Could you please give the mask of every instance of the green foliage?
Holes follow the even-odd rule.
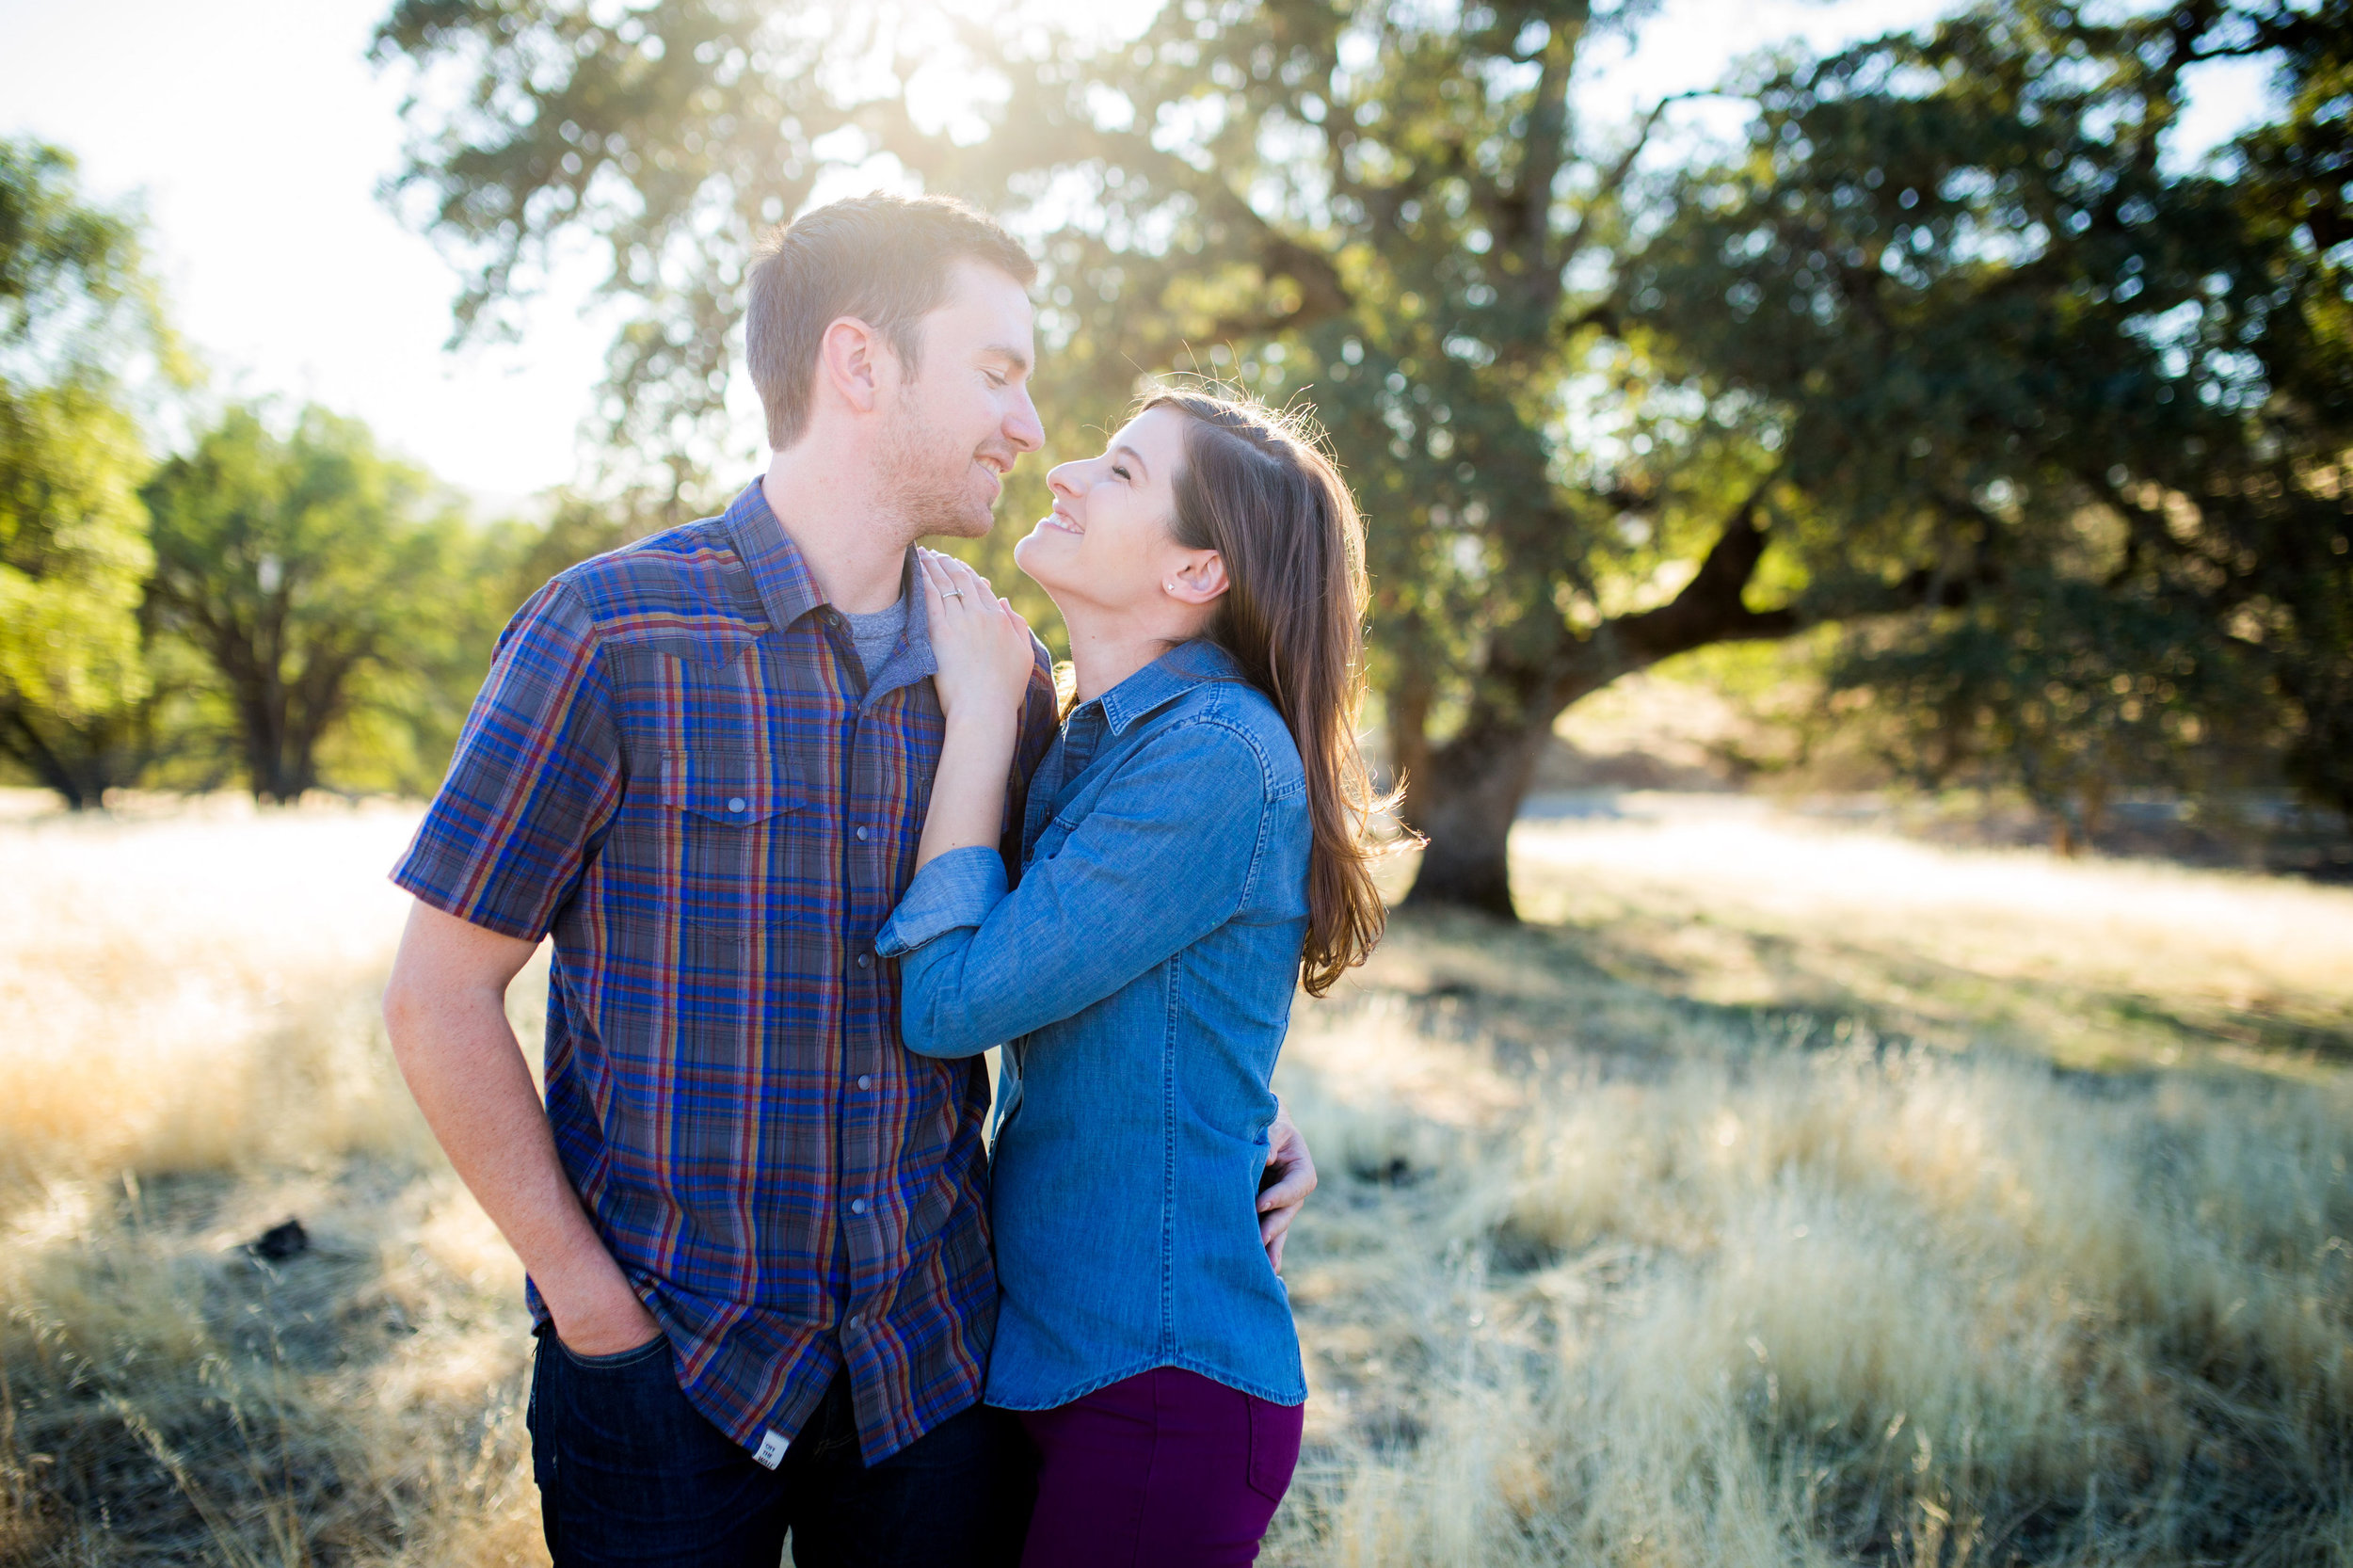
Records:
[[[48,381],[117,377],[129,360],[143,359],[170,378],[185,382],[193,370],[164,316],[156,285],[147,270],[136,212],[96,207],[77,189],[74,160],[61,150],[33,141],[0,139],[0,371],[19,379]]]
[[[220,696],[232,743],[257,799],[288,802],[320,783],[325,742],[340,730],[345,783],[420,788],[436,781],[486,656],[505,572],[479,568],[513,540],[473,536],[420,472],[381,456],[360,424],[306,408],[284,437],[250,408],[235,408],[187,454],[165,462],[146,489],[156,557],[151,594],[157,623],[202,656]]]
[[[158,307],[132,215],[93,206],[78,190],[70,156],[37,143],[0,140],[0,755],[79,808],[98,803],[107,788],[132,781],[152,756],[155,686],[137,614],[151,556],[136,487],[148,464],[122,377],[139,360],[176,375],[185,368]]]
[[[2072,849],[2098,830],[2107,799],[2122,786],[2161,786],[2200,794],[2221,783],[2245,783],[2244,760],[2264,743],[2268,696],[2256,673],[2227,641],[2205,633],[2193,612],[2153,595],[2112,592],[2097,582],[2061,572],[2014,572],[2002,592],[1924,629],[1904,626],[1877,644],[1857,632],[1831,667],[1833,690],[1868,691],[1893,714],[1893,735],[1904,743],[1890,760],[1928,784],[1941,783],[1990,755],[2057,826],[2060,846]]]
[[[2289,104],[2283,120],[2240,139],[2237,218],[2265,253],[2265,275],[2247,283],[2245,310],[2267,394],[2228,467],[2199,496],[2218,535],[2210,551],[2236,569],[2233,631],[2258,643],[2296,722],[2289,760],[2291,776],[2311,793],[2353,817],[2353,494],[2345,471],[2353,417],[2353,215],[2347,200],[2353,170],[2353,23],[2343,7],[2328,6],[2312,15],[2284,14],[2272,29],[2282,48]]]
[[[1683,180],[1668,224],[1599,314],[1647,344],[1660,372],[1781,456],[1782,536],[1801,564],[1808,618],[1849,618],[1852,606],[1911,592],[1925,608],[1895,624],[1857,624],[1833,682],[1873,689],[1900,710],[1916,766],[1938,776],[1971,762],[2012,775],[2060,821],[2077,825],[2121,783],[2198,786],[2275,740],[2295,746],[2306,776],[2335,805],[2353,805],[2353,728],[2328,738],[2353,588],[2333,545],[2347,526],[2336,469],[2353,437],[2344,364],[2345,280],[2329,266],[2327,210],[2343,177],[2303,155],[2330,113],[2341,163],[2343,102],[2299,91],[2298,120],[2256,133],[2231,158],[2185,174],[2163,167],[2159,140],[2182,109],[2185,70],[2202,59],[2303,44],[2291,68],[2310,80],[2342,57],[2347,26],[2259,8],[2186,5],[2122,23],[2100,24],[2063,4],[1972,10],[1921,41],[1895,37],[1769,75],[1744,159]]]
[[[136,428],[121,409],[88,382],[21,390],[0,379],[0,751],[77,808],[97,803],[107,787],[130,781],[145,758],[151,683],[137,617],[143,582],[152,560],[135,484],[147,463]]]

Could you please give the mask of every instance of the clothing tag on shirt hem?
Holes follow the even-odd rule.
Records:
[[[760,1445],[753,1456],[758,1464],[772,1470],[776,1468],[789,1448],[789,1440],[772,1429],[765,1431]]]

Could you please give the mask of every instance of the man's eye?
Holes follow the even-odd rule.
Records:
[[[994,372],[984,372],[987,380],[992,389],[1002,389],[1008,384],[1005,377]]]

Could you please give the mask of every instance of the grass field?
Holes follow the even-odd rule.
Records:
[[[1306,1459],[1262,1561],[1296,1564],[2353,1563],[2353,891],[2166,867],[1943,849],[1809,824],[1746,802],[1625,796],[1608,815],[1525,824],[1515,844],[1529,926],[1413,919],[1332,1003],[1303,1004],[1281,1077],[1326,1176],[1289,1257],[1312,1390]],[[0,1563],[470,1564],[542,1560],[519,1410],[526,1340],[515,1262],[440,1160],[394,1077],[373,1014],[403,904],[380,878],[414,819],[391,807],[269,814],[209,801],[147,817],[0,819]],[[291,1214],[312,1245],[273,1263],[242,1244]],[[527,1041],[536,1035],[536,970],[511,999]]]

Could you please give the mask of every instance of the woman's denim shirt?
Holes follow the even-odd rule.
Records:
[[[884,955],[901,955],[904,1040],[926,1056],[968,1056],[1005,1041],[994,1147],[992,1216],[1001,1299],[986,1388],[992,1405],[1047,1409],[1157,1367],[1183,1368],[1272,1402],[1299,1404],[1306,1393],[1288,1297],[1260,1243],[1256,1201],[1276,1105],[1269,1081],[1287,1028],[1306,923],[1310,830],[1300,754],[1278,712],[1214,644],[1184,644],[1073,712],[1038,769],[1027,800],[1017,887],[996,851],[972,846],[938,856],[917,874],[876,944]]]

